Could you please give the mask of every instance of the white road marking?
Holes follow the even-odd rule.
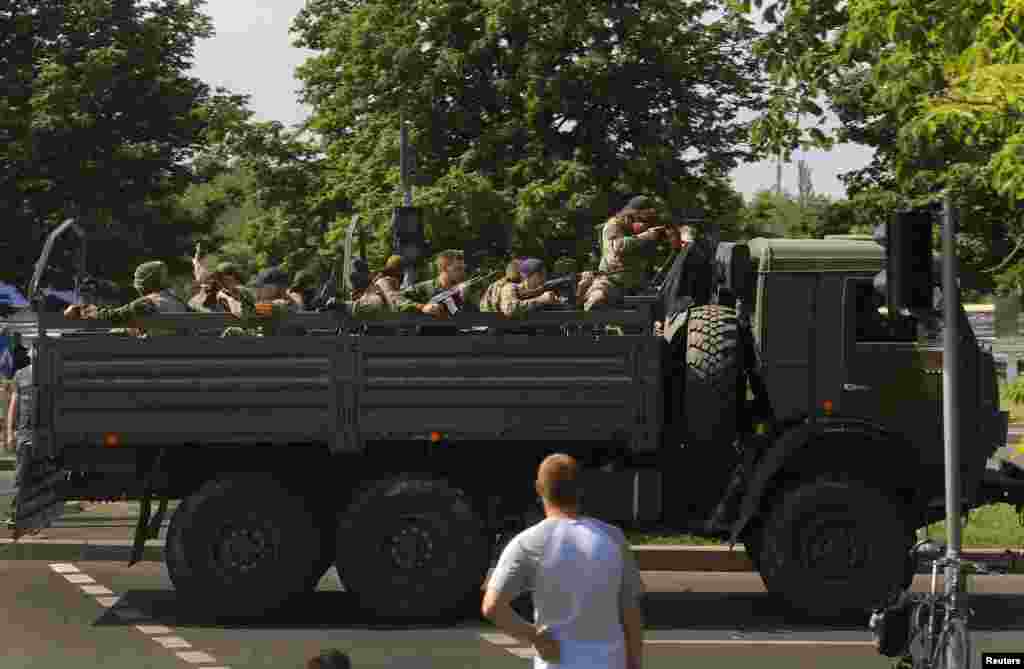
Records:
[[[96,602],[124,621],[134,621],[147,620],[150,618],[138,610],[127,606],[119,605],[121,598],[104,586],[98,584],[90,577],[79,570],[77,566],[67,563],[54,563],[49,565],[54,572],[64,575],[69,582],[77,584],[85,594],[93,595]],[[173,636],[174,629],[161,625],[134,625],[137,630],[168,649],[192,649],[191,644],[180,636]],[[211,655],[202,651],[189,650],[176,652],[176,656],[190,665],[207,665],[214,664],[218,661]],[[230,669],[230,667],[218,666],[205,666],[200,669]]]
[[[766,639],[762,640],[754,639],[740,639],[735,638],[726,640],[700,640],[696,639],[678,640],[644,640],[644,645],[659,645],[663,646],[680,645],[709,645],[756,646],[834,646],[857,647],[874,647],[874,643],[870,641],[838,641],[816,640]]]
[[[186,651],[175,653],[178,657],[186,662],[193,664],[204,664],[217,661],[213,657],[206,653],[197,651]]]
[[[496,645],[506,646],[507,645],[516,645],[520,644],[520,641],[508,635],[500,633],[480,633],[479,636],[486,641]]]
[[[528,659],[536,657],[536,652],[532,648],[522,647],[516,647],[512,648],[507,648],[506,650],[514,655],[521,658]]]
[[[136,625],[135,628],[144,634],[149,635],[169,635],[172,631],[169,627],[158,625]]]
[[[85,574],[79,573],[74,573],[70,574],[65,574],[64,577],[68,582],[76,584],[91,583],[96,582],[91,577]]]
[[[152,639],[166,648],[191,648],[191,644],[182,638],[175,636],[165,636],[161,637],[151,637]]]

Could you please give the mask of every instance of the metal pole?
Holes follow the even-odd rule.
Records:
[[[960,334],[959,329],[959,290],[957,284],[957,262],[954,240],[954,215],[952,201],[947,193],[943,203],[943,221],[942,244],[943,252],[942,279],[945,323],[943,369],[943,397],[947,546],[947,557],[954,560],[959,557],[961,546],[961,526],[960,457],[959,448],[960,424],[958,406],[959,402],[958,391]],[[947,565],[945,576],[945,589],[954,610],[962,611],[966,604],[966,597],[961,592],[959,571],[955,565]],[[947,646],[947,669],[963,669],[957,663],[954,649]]]
[[[408,133],[403,113],[400,117],[400,171],[402,186],[404,193],[404,207],[412,207],[412,190],[410,170],[410,159],[408,143]],[[414,267],[406,266],[403,271],[403,280],[401,285],[401,289],[406,289],[412,286],[414,281]],[[396,253],[401,249],[395,249]]]

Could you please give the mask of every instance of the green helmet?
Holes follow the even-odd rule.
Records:
[[[294,291],[301,291],[309,289],[315,286],[316,282],[316,278],[311,270],[305,269],[297,272],[294,277],[291,283],[290,289]]]
[[[223,275],[232,276],[242,282],[244,277],[242,272],[238,265],[232,262],[226,261],[218,264],[215,269],[215,273],[218,275]]]
[[[167,287],[169,280],[169,274],[167,266],[163,261],[149,261],[138,266],[134,274],[134,286],[140,293],[145,294],[158,291]]]

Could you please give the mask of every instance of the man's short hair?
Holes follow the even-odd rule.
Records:
[[[322,652],[317,656],[309,659],[305,669],[351,669],[351,661],[347,654],[337,649],[330,649]]]
[[[577,461],[569,455],[558,453],[549,456],[543,460],[539,467],[536,485],[538,494],[551,504],[560,508],[574,508],[579,504],[581,497],[581,491],[578,476],[579,469]]]
[[[464,260],[464,252],[460,250],[446,250],[439,253],[436,260],[437,264],[437,268],[439,272],[445,271],[455,260]]]

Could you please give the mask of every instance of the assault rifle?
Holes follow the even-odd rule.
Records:
[[[449,317],[453,317],[461,311],[462,307],[462,296],[463,292],[466,288],[482,281],[491,280],[495,280],[502,272],[496,271],[473,278],[463,282],[449,289],[441,291],[428,300],[428,304],[441,304],[445,306]]]
[[[332,266],[332,270],[328,278],[321,286],[316,296],[306,308],[310,311],[319,311],[319,312],[331,310],[334,305],[328,306],[335,297],[336,299],[337,287],[336,281],[337,277],[338,263],[336,259]]]

